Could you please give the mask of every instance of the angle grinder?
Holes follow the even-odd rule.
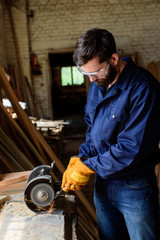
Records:
[[[34,212],[39,213],[52,212],[54,208],[55,199],[59,196],[64,194],[64,191],[62,194],[61,186],[61,182],[54,182],[51,173],[52,168],[53,170],[54,162],[50,165],[52,166],[45,165],[41,165],[33,169],[29,176],[27,185],[24,192],[24,198],[25,202],[28,207],[28,208]]]

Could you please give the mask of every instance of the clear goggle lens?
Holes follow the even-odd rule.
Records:
[[[98,71],[90,73],[87,73],[82,70],[80,66],[77,66],[78,69],[80,73],[81,73],[86,76],[90,77],[93,76],[97,78],[98,77],[103,77],[107,74],[109,67],[109,63],[108,66],[106,62],[107,68],[106,67],[106,66]]]

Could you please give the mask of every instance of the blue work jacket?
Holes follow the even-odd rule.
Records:
[[[87,102],[85,109],[85,120],[88,126],[85,143],[80,146],[79,155],[80,157],[85,156],[84,164],[95,171],[101,178],[106,179],[117,180],[140,176],[147,174],[151,171],[160,160],[160,154],[158,146],[160,135],[160,84],[148,71],[138,66],[130,59],[125,66],[118,79],[105,95],[102,88],[97,86],[96,82],[93,82],[89,90]]]

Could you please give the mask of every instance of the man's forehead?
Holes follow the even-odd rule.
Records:
[[[85,64],[81,66],[81,68],[84,72],[88,73],[87,72],[89,73],[98,71],[102,68],[104,63],[100,63],[99,60],[99,59],[100,58],[96,57],[90,60]]]

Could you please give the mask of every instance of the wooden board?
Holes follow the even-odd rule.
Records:
[[[157,178],[157,182],[159,190],[159,204],[160,202],[160,162],[157,166],[156,164],[155,171]]]
[[[152,62],[148,64],[147,69],[148,71],[152,73],[155,78],[158,79],[158,73],[157,72],[156,65],[152,60]]]
[[[157,72],[158,80],[160,83],[160,62],[159,60],[156,64],[156,68]]]
[[[30,175],[31,171],[25,171],[21,172],[17,172],[4,174],[0,174],[0,187],[4,187],[15,183],[21,182],[27,180],[29,175]]]
[[[0,187],[0,196],[8,195],[11,194],[24,192],[24,190],[27,184],[27,181],[23,181],[25,182],[16,183],[6,186],[4,186]]]

